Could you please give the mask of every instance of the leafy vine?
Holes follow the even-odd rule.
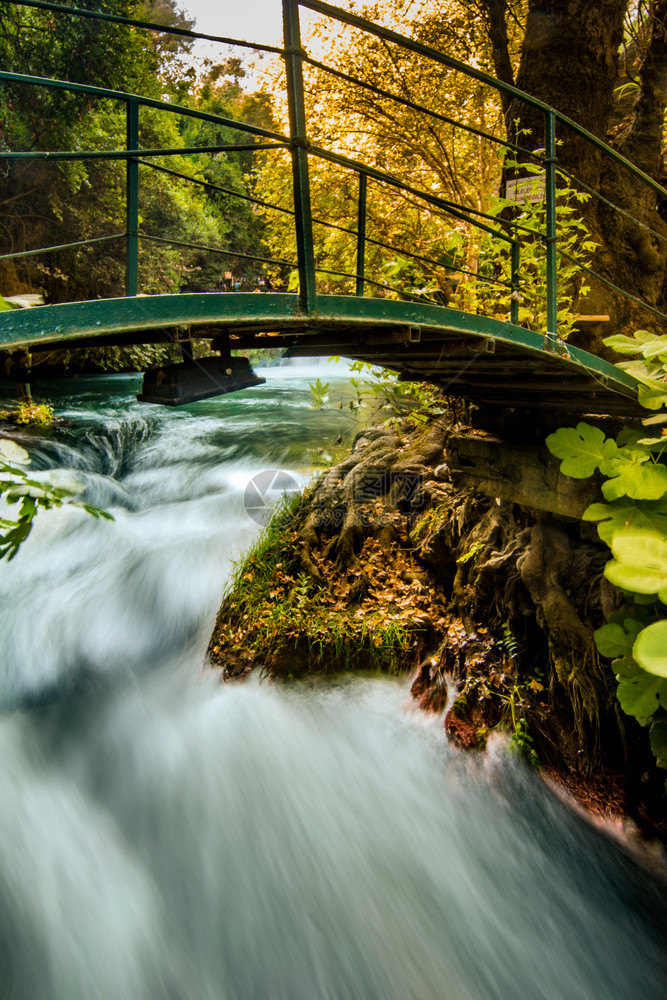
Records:
[[[617,694],[622,710],[650,728],[650,743],[658,766],[667,769],[667,411],[667,337],[639,329],[632,337],[617,335],[604,340],[608,346],[635,359],[618,365],[640,380],[639,400],[647,409],[659,411],[643,420],[645,431],[625,427],[615,438],[608,438],[602,430],[581,421],[575,428],[561,428],[547,438],[547,447],[561,462],[561,473],[576,478],[586,478],[599,471],[604,479],[601,489],[605,502],[589,505],[582,519],[597,523],[599,537],[610,547],[612,556],[604,570],[605,577],[622,591],[626,599],[623,608],[609,617],[607,623],[595,632],[596,647],[603,656],[610,659],[618,683]]]

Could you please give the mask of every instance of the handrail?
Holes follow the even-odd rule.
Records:
[[[24,6],[92,19],[155,31],[195,40],[201,40],[212,41],[217,43],[245,47],[281,55],[284,51],[280,47],[250,42],[229,37],[208,34],[184,28],[136,19],[118,15],[50,2],[46,0],[4,0],[2,1],[20,7]]]
[[[35,256],[50,252],[56,252],[61,250],[103,243],[125,238],[125,232],[79,241],[75,241],[64,244],[51,246],[30,250],[26,250],[0,255],[0,261],[19,259],[30,256]]]
[[[164,111],[198,120],[206,121],[284,143],[289,141],[285,135],[258,126],[214,114],[193,109],[137,94],[73,82],[0,70],[0,80],[20,83],[87,94],[94,97],[111,99],[126,103],[131,100],[142,106]],[[5,151],[0,150],[0,157],[6,157]],[[10,0],[15,3],[19,0]]]
[[[214,191],[220,192],[274,211],[293,216],[294,210],[218,185],[213,182],[197,178],[161,165],[139,159],[139,164]],[[408,250],[403,249],[365,235],[365,242],[437,267],[442,267],[442,261]],[[458,273],[467,274],[483,282],[510,288],[511,283],[502,279],[489,278],[476,272],[452,265],[451,269]],[[356,237],[359,231],[312,216],[312,224],[322,226]],[[529,227],[521,227],[524,232],[537,232]]]
[[[121,160],[136,159],[139,152],[142,157],[153,157],[179,155],[189,155],[207,152],[212,153],[282,149],[290,145],[286,142],[267,144],[263,143],[227,144],[186,147],[175,147],[156,149],[110,150],[44,151],[0,151],[0,159],[13,160],[28,159],[49,161],[50,160],[66,161],[85,160]]]

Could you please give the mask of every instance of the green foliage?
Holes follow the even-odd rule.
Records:
[[[594,633],[595,642],[600,653],[604,656],[614,660],[626,657],[631,654],[635,638],[641,628],[641,624],[632,619],[625,619],[623,624],[612,622],[603,626]]]
[[[617,85],[614,90],[614,95],[619,102],[624,98],[631,95],[633,96],[639,93],[641,89],[639,84],[635,81],[629,81],[625,83]]]
[[[618,448],[613,457],[599,463],[599,469],[604,476],[608,477],[601,490],[606,499],[612,501],[624,496],[634,499],[660,500],[667,490],[667,468],[652,461],[653,457],[650,451],[641,450],[636,447]]]
[[[511,661],[515,661],[518,657],[520,650],[519,645],[513,633],[509,623],[505,622],[502,627],[502,639],[497,643],[507,654]]]
[[[309,384],[312,398],[312,407],[315,409],[322,409],[327,405],[329,398],[329,383],[322,383],[319,376],[315,382]]]
[[[52,407],[47,404],[40,404],[36,403],[29,397],[24,397],[19,402],[15,410],[11,411],[0,411],[0,419],[9,421],[19,425],[36,426],[45,426],[52,423],[54,415]]]
[[[540,763],[538,756],[534,748],[534,741],[529,731],[528,723],[524,714],[519,714],[517,707],[519,703],[517,699],[519,695],[515,695],[514,690],[510,702],[511,715],[513,730],[510,742],[510,747],[519,754],[527,759],[533,766],[538,767]]]
[[[661,601],[667,605],[667,540],[659,531],[623,529],[613,534],[611,547],[614,558],[605,566],[605,576],[613,583],[622,589],[643,594],[657,594]]]
[[[647,672],[667,679],[667,619],[663,619],[648,626],[641,631],[633,647],[632,654],[636,662]]]
[[[426,383],[404,381],[393,370],[377,367],[368,362],[355,361],[350,366],[350,370],[362,374],[363,378],[349,377],[349,383],[355,394],[347,403],[339,401],[336,405],[339,410],[345,407],[357,414],[364,408],[369,412],[365,415],[369,419],[385,413],[385,424],[391,424],[405,417],[419,424],[446,413],[437,390]],[[310,383],[311,405],[314,409],[321,409],[329,404],[329,383],[324,383],[318,378],[314,383]]]
[[[426,510],[410,534],[410,539],[414,544],[421,543],[426,539],[430,539],[446,522],[451,515],[449,504],[441,504]]]
[[[650,731],[650,738],[651,748],[656,758],[658,766],[667,770],[667,714],[663,715],[660,713],[651,726]]]
[[[575,478],[586,478],[591,476],[603,461],[611,457],[617,450],[616,442],[605,439],[604,431],[580,421],[576,428],[560,428],[548,437],[546,443],[552,453],[562,460],[560,469],[563,474]]]
[[[497,641],[497,645],[504,653],[508,662],[508,671],[512,676],[511,687],[508,694],[495,693],[506,705],[504,722],[511,725],[510,748],[525,758],[534,766],[539,766],[540,762],[534,747],[534,740],[530,733],[525,711],[524,698],[525,694],[524,685],[519,683],[518,674],[518,662],[521,649],[509,623],[505,622],[502,627],[502,638]],[[534,691],[542,690],[543,685],[533,677],[527,685]]]
[[[619,684],[617,690],[617,696],[622,709],[626,714],[634,716],[640,723],[647,725],[653,715],[659,707],[667,708],[667,682],[636,666],[636,673],[618,675]]]
[[[358,605],[350,606],[334,587],[319,584],[300,570],[299,545],[294,522],[304,498],[299,494],[294,494],[278,506],[269,524],[239,564],[223,600],[224,615],[216,624],[214,656],[223,648],[234,656],[246,656],[249,648],[260,662],[270,663],[276,654],[282,659],[286,654],[305,653],[311,670],[354,669],[400,673],[415,622],[397,620],[391,609],[360,615]]]
[[[617,335],[605,339],[604,343],[618,352],[628,356],[636,356],[634,361],[621,362],[618,366],[632,375],[640,381],[639,402],[648,409],[657,410],[667,407],[667,394],[665,384],[667,373],[667,336],[655,334],[645,330],[637,330],[632,337]],[[667,414],[661,414],[644,420],[645,425],[667,424]]]
[[[14,517],[0,516],[0,558],[14,559],[20,546],[28,537],[32,529],[33,521],[39,509],[51,509],[76,500],[76,495],[73,491],[59,488],[49,484],[46,478],[38,480],[29,477],[21,466],[29,465],[30,460],[28,454],[22,447],[9,439],[0,439],[0,497],[4,497],[6,504],[17,505],[17,513]],[[114,519],[108,512],[88,504],[80,504],[88,513],[97,518]]]
[[[605,339],[605,344],[619,354],[632,355],[640,355],[645,359],[651,361],[664,355],[663,362],[667,357],[667,346],[663,336],[653,334],[644,330],[636,330],[632,337],[618,334]]]
[[[519,239],[521,256],[518,280],[518,324],[543,332],[547,327],[547,268],[543,237],[546,230],[546,200],[515,202],[496,196],[490,201],[489,212],[498,218],[497,233]],[[564,175],[558,174],[556,210],[559,255],[557,259],[557,274],[559,306],[557,317],[557,333],[565,341],[572,332],[578,318],[576,302],[589,291],[580,265],[589,265],[596,246],[580,214],[579,205],[587,200],[588,196],[572,188]],[[479,312],[503,320],[509,319],[509,304],[507,294],[497,282],[510,283],[512,276],[509,244],[499,236],[491,235],[471,227],[467,237],[467,247],[463,255],[467,261],[475,261],[479,279],[464,275],[450,303],[470,312]],[[536,164],[518,163],[510,158],[503,163],[505,171],[520,171],[521,176],[542,174],[543,168]]]
[[[597,524],[600,538],[611,548],[612,559],[605,565],[605,577],[626,593],[627,609],[594,633],[599,652],[610,659],[618,682],[617,695],[623,711],[650,727],[651,746],[659,766],[667,768],[667,472],[666,456],[667,416],[664,412],[645,418],[644,426],[662,428],[659,436],[645,436],[633,429],[624,429],[615,440],[607,439],[602,431],[581,422],[576,428],[562,428],[547,438],[547,446],[561,461],[561,472],[580,477],[598,472],[604,477],[601,490],[607,502],[591,504],[582,517]],[[635,356],[635,360],[622,362],[619,366],[641,380],[640,400],[647,409],[663,410],[667,404],[667,336],[639,330],[631,337],[615,335],[604,342],[626,356]]]
[[[654,530],[662,536],[667,536],[667,498],[655,501],[632,500],[628,498],[621,498],[610,503],[594,503],[585,510],[582,520],[598,522],[598,535],[611,548],[612,539],[615,533],[625,528]]]
[[[471,544],[470,548],[456,560],[457,564],[463,565],[471,560],[475,566],[480,553],[484,547],[485,542],[478,540]]]
[[[238,60],[229,60],[206,71],[199,87],[194,85],[195,71],[178,60],[190,44],[173,38],[71,16],[0,3],[0,62],[16,71],[101,86],[173,101],[232,118],[270,118],[270,99],[242,93]],[[247,197],[253,154],[154,157],[139,169],[140,248],[138,285],[143,293],[217,290],[224,270],[231,268],[236,276],[256,275],[258,264],[224,254],[149,240],[149,236],[227,250],[230,244],[245,253],[261,255],[261,223]],[[125,230],[125,162],[112,160],[58,162],[11,161],[0,175],[0,201],[4,206],[0,253],[90,239]],[[125,104],[69,92],[11,83],[0,83],[0,149],[35,149],[123,150],[126,140]],[[74,248],[0,264],[3,287],[19,291],[27,287],[42,290],[50,302],[122,295],[125,281],[125,240]],[[142,106],[139,118],[140,147],[177,148],[237,140],[239,132]],[[111,13],[154,18],[160,23],[190,24],[172,0],[110,0],[103,7]],[[241,194],[241,199],[169,174],[162,167]]]
[[[385,422],[390,423],[403,417],[408,417],[418,423],[425,423],[428,419],[445,414],[441,399],[435,389],[427,384],[402,380],[394,371],[384,368],[379,368],[369,363],[357,361],[351,364],[351,370],[363,374],[363,379],[350,378],[350,382],[356,394],[356,399],[349,404],[351,409],[360,409],[364,403],[369,404],[378,412],[387,410],[390,414]]]

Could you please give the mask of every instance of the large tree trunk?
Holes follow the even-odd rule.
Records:
[[[665,284],[667,263],[667,205],[650,187],[632,180],[625,170],[618,168],[613,162],[605,161],[602,168],[601,189],[607,198],[652,229],[653,234],[603,205],[599,211],[600,228],[614,261],[612,276],[615,283],[645,301],[665,310],[667,299]],[[664,182],[663,145],[663,132],[667,90],[667,0],[657,0],[653,5],[653,14],[647,50],[639,72],[640,89],[633,108],[631,121],[612,143],[620,152],[656,181]],[[662,325],[660,320],[626,300],[616,299],[616,321],[618,326],[629,327]]]
[[[557,109],[600,138],[605,139],[618,74],[617,55],[622,38],[623,19],[629,0],[530,0],[520,64],[516,81],[519,88]],[[562,165],[576,174],[586,183],[597,187],[600,175],[600,155],[587,143],[571,133],[559,137],[564,140],[558,154]],[[508,131],[512,134],[518,129],[531,129],[531,137],[521,142],[531,148],[544,148],[544,116],[519,101],[512,101],[507,116]]]
[[[667,0],[656,0],[651,6],[652,21],[646,28],[647,44],[638,74],[639,92],[624,127],[619,127],[614,90],[619,81],[618,57],[629,0],[530,0],[517,86],[559,110],[599,138],[609,142],[656,181],[663,179],[662,143],[667,87]],[[635,223],[594,196],[581,208],[594,240],[599,244],[592,265],[603,278],[636,297],[663,310],[667,299],[666,275],[667,259],[667,209],[653,191],[569,129],[559,125],[558,164],[642,224]],[[590,279],[591,288],[580,308],[583,313],[610,314],[611,322],[597,332],[604,336],[616,330],[660,325],[659,318],[611,289],[602,281]],[[524,145],[536,149],[544,147],[544,122],[542,113],[515,99],[507,111],[508,134]],[[576,342],[598,353],[605,353],[600,341],[583,334]]]

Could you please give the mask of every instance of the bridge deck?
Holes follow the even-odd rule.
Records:
[[[281,346],[293,356],[347,356],[395,369],[408,379],[429,381],[444,387],[449,395],[459,395],[484,404],[630,416],[640,415],[636,381],[614,366],[586,352],[513,324],[425,303],[346,296],[318,296],[316,309],[302,313],[297,295],[277,293],[202,293],[132,297],[55,305],[0,313],[0,350],[29,348],[33,353],[63,347],[161,342],[191,337],[209,339],[228,332],[232,349]]]

